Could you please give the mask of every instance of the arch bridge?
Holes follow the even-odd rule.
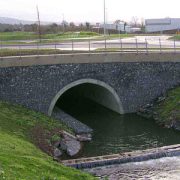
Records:
[[[23,105],[29,108],[42,112],[51,116],[55,107],[60,103],[65,102],[66,98],[71,98],[76,102],[80,97],[84,97],[96,102],[120,114],[135,112],[143,106],[148,104],[171,88],[180,84],[180,54],[163,53],[163,54],[156,53],[144,54],[126,53],[128,54],[112,53],[107,54],[101,53],[95,53],[93,54],[59,55],[37,56],[16,57],[8,57],[0,60],[0,99],[11,102]]]

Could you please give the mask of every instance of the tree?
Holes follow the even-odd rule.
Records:
[[[124,22],[119,19],[114,22],[114,23],[116,26],[116,30],[120,29],[118,28],[121,22]]]
[[[124,22],[124,32],[126,32],[126,30],[127,22]]]
[[[138,17],[134,16],[133,15],[131,24],[135,27],[137,27],[138,23]]]
[[[70,22],[69,27],[70,25],[71,30],[73,30],[75,26],[74,22]]]
[[[81,32],[84,28],[84,27],[83,23],[80,23],[79,26],[81,30]]]
[[[141,18],[141,24],[140,22],[141,27],[141,31],[144,32],[145,32],[145,22],[144,18]]]
[[[90,23],[88,22],[84,23],[86,24],[86,29],[90,30]]]
[[[58,25],[55,23],[54,23],[50,25],[50,28],[53,33],[54,33],[58,32]]]

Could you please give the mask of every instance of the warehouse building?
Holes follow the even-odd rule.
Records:
[[[152,33],[161,32],[161,33],[165,32],[170,33],[174,33],[179,32],[180,28],[180,18],[166,18],[162,19],[149,19],[145,20],[145,28],[147,33]]]

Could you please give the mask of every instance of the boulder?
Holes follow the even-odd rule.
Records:
[[[175,121],[172,123],[172,127],[176,130],[180,131],[180,121]]]
[[[64,136],[60,143],[60,148],[65,151],[66,151],[68,155],[72,157],[73,156],[77,155],[81,149],[81,144],[77,139],[77,138],[73,136],[70,136],[67,134],[62,135]]]
[[[57,148],[55,148],[53,153],[55,158],[60,158],[58,157],[62,156],[63,152],[62,154],[62,151]]]
[[[79,141],[75,140],[70,140],[72,141],[67,141],[67,145],[66,143],[67,147],[67,154],[70,156],[74,156],[78,154],[81,149],[81,145]]]
[[[62,141],[56,141],[53,145],[54,147],[59,148],[60,146],[60,142]]]
[[[78,134],[80,135],[76,135],[78,141],[79,140],[80,142],[91,141],[92,139],[92,135],[90,134]]]

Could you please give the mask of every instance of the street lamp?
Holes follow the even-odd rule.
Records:
[[[104,39],[105,43],[104,41],[105,45],[105,51],[107,47],[106,46],[106,4],[105,0],[104,1]]]

